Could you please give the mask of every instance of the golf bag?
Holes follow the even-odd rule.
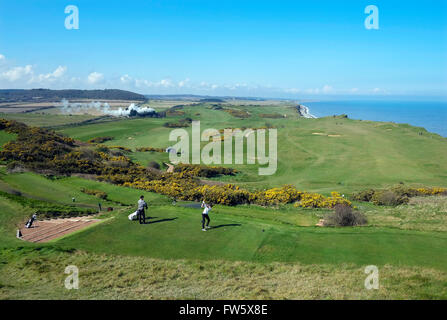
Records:
[[[128,217],[129,220],[131,221],[138,220],[138,211],[134,211],[136,212],[131,213]]]

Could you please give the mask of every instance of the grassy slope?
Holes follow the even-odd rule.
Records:
[[[143,257],[128,257],[78,252],[65,252],[51,248],[41,248],[33,250],[20,248],[6,252],[0,250],[0,299],[194,299],[447,299],[447,277],[445,272],[431,269],[387,266],[380,268],[380,290],[365,290],[364,285],[365,278],[364,267],[346,264],[341,267],[332,265],[304,265],[297,263],[271,263],[265,264],[245,262],[209,261],[162,260]],[[80,276],[79,290],[66,290],[63,285],[66,275],[63,271],[67,265],[79,266]]]
[[[381,228],[368,228],[322,229],[315,227],[301,228],[258,219],[241,217],[223,213],[217,207],[212,217],[212,225],[218,227],[205,233],[200,230],[201,210],[195,209],[165,206],[152,208],[149,213],[152,223],[144,225],[129,222],[124,214],[97,227],[61,240],[59,244],[66,248],[79,248],[87,251],[173,259],[189,259],[212,260],[218,259],[265,262],[281,261],[286,262],[298,261],[307,264],[338,264],[349,263],[358,264],[425,266],[446,270],[447,260],[445,253],[447,238],[446,234],[409,231]]]
[[[445,203],[413,204],[395,209],[362,206],[374,227],[335,229],[320,229],[311,226],[327,211],[298,209],[287,206],[277,210],[243,206],[234,208],[216,207],[211,216],[213,225],[222,226],[206,233],[200,230],[200,210],[172,206],[166,197],[144,192],[151,205],[149,213],[157,223],[142,225],[128,221],[126,215],[135,209],[125,207],[112,214],[114,218],[94,227],[45,245],[28,244],[14,239],[16,224],[29,214],[27,209],[0,197],[1,238],[0,263],[0,298],[216,298],[447,298],[446,255],[447,237],[443,228],[434,228],[432,224],[444,222]],[[286,183],[292,183],[309,190],[329,191],[334,189],[344,191],[389,184],[401,181],[439,185],[446,185],[446,164],[439,160],[445,156],[445,139],[426,133],[419,135],[420,129],[407,126],[334,119],[307,120],[293,118],[294,111],[286,108],[272,110],[250,109],[252,116],[249,120],[235,119],[225,112],[192,107],[187,116],[201,113],[202,127],[219,127],[264,126],[267,121],[278,127],[280,165],[276,175],[265,179],[256,176],[256,170],[243,168],[243,173],[235,178],[254,188]],[[79,193],[81,187],[103,190],[109,194],[110,200],[132,205],[141,191],[73,177],[52,181],[34,174],[0,175],[0,188],[12,188],[49,201],[71,204],[72,194],[76,196],[78,205],[96,206],[97,198]],[[167,119],[137,119],[63,129],[66,134],[85,140],[97,136],[113,135],[116,139],[109,145],[165,147],[170,130],[159,126]],[[63,268],[70,263],[81,267],[81,290],[68,292],[63,289]],[[370,264],[380,265],[381,289],[373,292],[365,290],[363,267]],[[287,119],[263,119],[256,116],[260,113],[288,113]],[[150,161],[153,153],[132,154],[140,162]],[[317,136],[314,132],[342,135],[338,137]],[[433,215],[429,218],[419,213],[424,210]],[[72,248],[81,249],[73,254]]]
[[[0,169],[0,190],[7,191],[13,189],[21,192],[38,199],[64,204],[73,204],[72,199],[74,196],[76,200],[75,204],[88,207],[97,206],[99,201],[105,205],[117,205],[112,202],[117,202],[129,205],[134,204],[140,195],[144,195],[148,202],[157,204],[168,203],[168,199],[164,196],[157,194],[129,188],[120,187],[106,183],[74,177],[69,177],[51,180],[37,174],[32,173],[4,174]],[[100,200],[94,196],[85,194],[80,191],[82,187],[89,189],[100,190],[108,193],[108,201]]]
[[[25,208],[18,204],[0,196],[0,242],[1,246],[13,246],[24,242],[15,238],[15,233],[17,226],[19,222],[23,222],[33,213],[29,208]]]
[[[418,197],[410,199],[409,205],[402,205],[395,207],[380,207],[367,203],[361,203],[357,204],[360,210],[367,215],[370,225],[377,226],[390,226],[401,229],[410,230],[436,231],[443,232],[447,232],[447,197],[443,196],[437,197]]]
[[[360,265],[365,263],[370,264],[415,265],[445,269],[447,258],[443,249],[447,244],[447,238],[444,233],[430,232],[405,231],[396,229],[376,228],[321,229],[314,227],[298,227],[311,226],[326,212],[293,208],[289,206],[276,210],[262,208],[255,206],[242,206],[233,208],[218,206],[212,212],[212,226],[221,226],[206,233],[200,231],[200,209],[187,208],[169,205],[169,200],[158,195],[145,193],[151,206],[148,215],[152,216],[151,224],[141,225],[127,221],[127,214],[135,210],[133,206],[115,213],[115,218],[96,227],[63,239],[58,242],[61,247],[82,249],[92,252],[101,252],[124,255],[140,255],[152,257],[174,259],[181,258],[213,260],[220,259],[266,262],[277,261],[299,261],[303,263],[332,263],[339,264],[347,262]],[[52,181],[34,174],[26,173],[0,176],[4,183],[11,183],[16,189],[50,201],[69,204],[72,198],[68,197],[63,201],[63,196],[69,188],[76,191],[81,185],[108,192],[110,199],[131,205],[141,192],[137,190],[119,187],[74,177]],[[24,209],[10,207],[16,205],[2,199],[2,210],[10,219],[18,214],[22,220]],[[81,206],[96,205],[97,198],[79,193],[76,204]],[[14,237],[14,227],[10,227],[10,236]],[[32,183],[34,191],[25,187]],[[203,241],[207,246],[199,246]],[[435,255],[437,259],[429,259]]]
[[[45,113],[46,114],[32,113],[0,113],[0,118],[4,118],[10,120],[16,120],[27,124],[31,126],[44,126],[42,127],[57,126],[71,124],[73,124],[92,119],[97,118],[97,116],[87,115],[74,115],[70,116],[64,115],[57,115]]]
[[[371,187],[379,187],[403,182],[412,184],[438,185],[443,186],[447,185],[447,162],[443,161],[447,156],[447,139],[427,132],[422,129],[404,125],[332,118],[310,119],[298,119],[291,109],[286,107],[260,108],[245,107],[253,116],[248,119],[236,119],[224,111],[210,110],[204,107],[188,107],[185,115],[195,119],[200,118],[202,130],[206,128],[245,127],[259,127],[269,123],[278,128],[278,169],[275,175],[266,177],[257,176],[257,166],[232,166],[241,170],[242,174],[232,179],[226,177],[224,181],[235,181],[252,188],[262,188],[291,183],[304,190],[326,192],[337,190],[344,192],[350,192]],[[145,146],[164,147],[170,145],[168,138],[170,129],[159,127],[161,123],[175,120],[168,119],[146,119],[124,120],[116,122],[75,127],[64,129],[64,133],[79,139],[86,140],[96,136],[114,135],[115,140],[106,143],[110,145],[120,145],[132,148]],[[272,109],[281,114],[289,114],[286,119],[263,119],[257,115]],[[151,160],[163,161],[163,156],[144,153],[133,157],[144,164]],[[328,137],[327,135],[339,135],[339,137]],[[326,135],[317,135],[312,133],[322,133]]]
[[[14,239],[14,222],[24,214],[21,208],[0,198],[1,247],[0,252],[0,299],[176,299],[430,299],[447,299],[447,281],[445,248],[447,239],[438,233],[403,232],[384,228],[333,229],[299,228],[269,220],[267,216],[257,219],[229,214],[228,208],[218,207],[212,216],[213,224],[241,223],[241,226],[217,228],[207,233],[199,231],[200,214],[197,210],[168,206],[150,208],[151,215],[158,214],[156,220],[178,217],[174,220],[144,225],[127,221],[124,214],[116,214],[115,218],[87,230],[48,244],[33,244]],[[378,264],[380,272],[380,290],[364,290],[364,266],[372,263]],[[77,265],[80,271],[80,290],[65,290],[63,284],[66,276],[63,271],[67,265]],[[249,212],[262,215],[264,208]],[[187,260],[175,259],[187,256]],[[271,262],[272,258],[283,262]],[[150,257],[162,257],[168,260]]]

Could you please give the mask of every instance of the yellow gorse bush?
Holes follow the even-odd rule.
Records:
[[[222,185],[199,185],[197,180],[183,173],[169,175],[165,175],[163,180],[149,180],[138,179],[132,182],[127,182],[123,184],[124,186],[142,189],[148,191],[164,194],[179,200],[192,201],[199,201],[204,200],[207,202],[225,205],[254,204],[268,206],[295,203],[295,206],[311,208],[332,208],[338,204],[343,204],[351,206],[351,202],[343,197],[337,192],[332,192],[331,197],[326,197],[320,194],[299,191],[294,187],[290,185],[286,185],[280,188],[274,188],[262,191],[254,192],[250,192],[232,184]]]
[[[115,156],[106,151],[111,148],[127,149],[119,146],[105,148],[98,151],[87,147],[80,147],[73,139],[64,137],[50,130],[29,127],[25,125],[14,121],[0,120],[0,130],[4,129],[18,134],[17,140],[6,143],[0,152],[0,159],[10,161],[9,165],[14,163],[36,171],[43,171],[69,175],[75,173],[92,174],[98,180],[163,194],[180,200],[197,201],[205,200],[206,202],[226,205],[253,204],[268,206],[294,203],[300,207],[323,208],[331,208],[338,204],[352,205],[349,201],[345,199],[337,192],[333,192],[329,198],[320,194],[303,192],[290,185],[254,192],[246,190],[232,184],[222,185],[211,185],[205,184],[196,176],[212,176],[220,174],[233,174],[237,172],[232,168],[186,165],[179,165],[176,172],[163,174],[158,171],[150,170],[132,162],[130,158],[122,155]],[[438,188],[423,192],[441,192]]]
[[[432,195],[447,194],[447,188],[435,187],[431,188],[417,188],[415,189],[418,194],[421,195]]]
[[[337,192],[331,192],[331,197],[326,197],[320,194],[314,193],[304,193],[301,197],[301,201],[296,203],[295,206],[311,208],[334,208],[337,204],[341,204],[351,206],[352,204],[351,202],[343,197]]]

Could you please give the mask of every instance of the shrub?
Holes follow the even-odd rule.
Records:
[[[103,143],[107,141],[110,141],[114,139],[114,137],[108,136],[104,137],[96,137],[88,140],[88,143]]]
[[[326,197],[320,194],[315,193],[311,193],[303,192],[300,201],[295,204],[295,206],[310,208],[333,208],[339,204],[350,206],[353,204],[351,202],[343,197],[337,192],[331,192],[331,197]]]
[[[250,115],[247,111],[234,109],[224,109],[224,111],[235,117],[240,118],[249,118],[250,116]]]
[[[304,194],[303,192],[299,191],[294,187],[290,185],[286,185],[280,188],[274,188],[263,191],[256,192],[251,198],[251,202],[252,201],[258,204],[267,206],[268,205],[274,205],[292,203],[301,200]]]
[[[233,175],[237,172],[235,169],[231,168],[222,167],[191,164],[179,164],[174,168],[174,172],[180,172],[189,174],[192,176],[206,177],[207,178],[214,177],[220,175]]]
[[[110,149],[108,153],[112,156],[115,157],[119,157],[124,156],[124,153],[118,149],[112,149],[111,151]]]
[[[110,146],[107,148],[112,149],[116,149],[127,152],[131,152],[133,151],[129,148],[121,146]]]
[[[8,172],[11,173],[15,173],[24,172],[25,170],[24,166],[19,162],[17,161],[11,161],[13,162],[9,162],[6,166]]]
[[[285,117],[281,114],[277,113],[268,114],[262,113],[258,115],[260,116],[258,117],[267,118],[276,119],[280,118],[284,118]]]
[[[151,161],[148,165],[148,168],[153,168],[159,170],[160,170],[160,165],[159,163],[155,161]]]
[[[186,113],[183,111],[178,109],[183,108],[183,106],[175,106],[166,111],[166,115],[169,116],[182,116]]]
[[[158,152],[162,153],[165,152],[165,149],[161,148],[147,147],[140,147],[142,148],[137,148],[136,151],[139,152]]]
[[[81,192],[82,192],[89,195],[93,195],[101,199],[102,199],[106,200],[108,195],[105,192],[98,190],[91,189],[81,188]]]
[[[367,224],[367,220],[365,216],[361,212],[355,211],[349,206],[342,204],[338,204],[334,207],[334,211],[325,218],[324,226],[342,226],[340,227],[348,226],[356,226],[363,225]]]
[[[359,192],[354,194],[352,198],[353,200],[357,201],[370,202],[373,196],[374,196],[375,191],[374,189],[371,189],[362,191]]]
[[[375,192],[371,200],[375,205],[396,206],[402,204],[408,203],[409,199],[409,197],[405,195],[399,195],[394,192],[390,190],[383,190],[385,191],[381,191]]]
[[[182,122],[172,123],[174,122],[167,122],[163,124],[164,127],[169,128],[184,128],[190,126],[186,123]]]
[[[381,205],[396,206],[402,204],[408,203],[409,199],[410,198],[418,196],[443,195],[447,195],[447,188],[433,187],[429,188],[425,187],[421,188],[407,187],[401,184],[388,189],[378,190],[372,189],[353,194],[352,198],[358,201],[362,201],[371,202],[377,205]]]

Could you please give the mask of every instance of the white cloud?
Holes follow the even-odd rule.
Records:
[[[65,73],[67,69],[67,67],[65,66],[58,66],[57,69],[50,75],[56,78],[58,78],[62,77]]]
[[[162,79],[158,84],[158,85],[166,88],[167,87],[172,87],[173,85],[171,80],[169,79]]]
[[[327,94],[329,93],[333,93],[334,91],[333,87],[329,85],[325,85],[322,89],[323,93]]]
[[[0,75],[1,78],[11,82],[14,82],[33,75],[33,70],[31,65],[27,65],[24,67],[15,67],[4,72]]]
[[[100,82],[104,79],[104,75],[102,73],[94,72],[93,72],[88,75],[87,80],[89,84],[96,84]]]
[[[126,84],[128,84],[132,82],[132,78],[127,74],[126,74],[120,77],[120,79],[121,83]]]
[[[58,66],[53,72],[45,74],[40,74],[36,77],[32,77],[30,80],[31,83],[40,83],[51,82],[60,79],[65,74],[67,70],[67,66]]]
[[[297,88],[286,88],[288,89],[284,89],[285,94],[286,93],[293,94],[297,94],[301,92],[301,90]]]
[[[316,88],[312,89],[306,89],[304,92],[308,94],[318,94],[320,93],[320,89]]]
[[[184,79],[186,80],[182,80],[178,82],[178,87],[183,88],[183,87],[187,87],[190,81],[190,79],[188,78]]]
[[[20,66],[10,66],[10,60],[0,53],[0,86],[6,88],[30,88],[43,87],[55,89],[68,88],[87,88],[100,85],[112,88],[120,88],[143,93],[167,94],[184,93],[218,95],[262,96],[279,97],[299,97],[323,95],[348,94],[374,94],[378,95],[389,94],[386,90],[380,88],[368,89],[349,88],[334,89],[331,85],[327,84],[320,87],[305,89],[293,87],[283,88],[270,85],[262,85],[240,82],[219,84],[205,81],[194,81],[188,78],[181,80],[174,80],[168,77],[160,80],[153,79],[135,78],[128,74],[116,77],[110,78],[99,72],[92,72],[88,74],[69,74],[67,66],[60,65],[55,69],[46,73],[37,73],[34,66],[30,65]]]

